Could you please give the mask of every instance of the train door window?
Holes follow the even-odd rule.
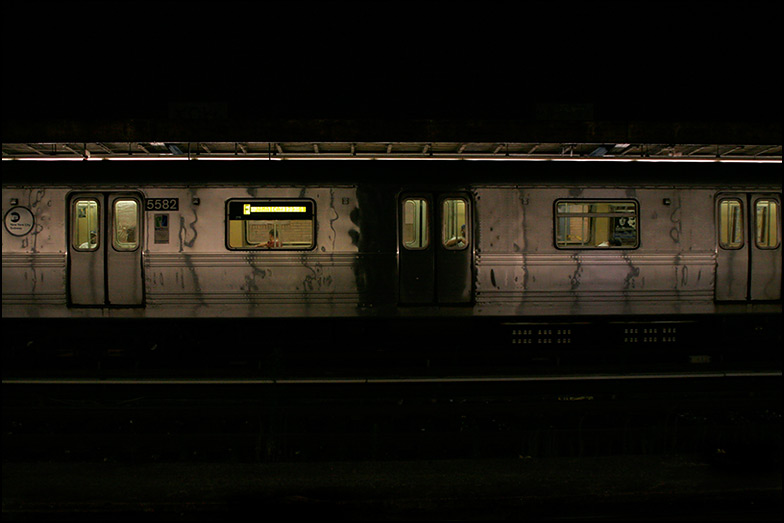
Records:
[[[637,248],[639,243],[637,202],[631,200],[621,201],[610,201],[562,200],[555,203],[555,215],[556,248]]]
[[[426,199],[422,198],[406,198],[403,202],[403,213],[402,228],[403,245],[406,249],[413,250],[426,249],[429,245],[429,226],[428,203]]]
[[[443,200],[442,225],[442,238],[443,244],[446,249],[454,250],[465,249],[468,245],[469,241],[467,227],[467,221],[468,205],[465,199],[459,198],[448,198]]]
[[[113,208],[113,247],[119,251],[131,251],[136,250],[139,244],[139,205],[136,199],[120,198],[114,201]]]
[[[73,246],[76,250],[83,251],[93,251],[99,248],[99,208],[98,201],[93,198],[81,198],[74,201],[73,234]]]
[[[227,222],[228,226],[227,243],[229,249],[256,250],[285,249],[290,250],[311,250],[315,245],[315,203],[311,200],[230,200],[227,205]]]
[[[724,199],[719,202],[719,240],[720,246],[724,249],[737,249],[742,248],[744,241],[744,230],[742,204],[739,199]]]
[[[765,249],[774,249],[778,247],[780,242],[779,238],[778,229],[779,214],[778,203],[776,200],[764,199],[756,200],[755,208],[756,224],[756,243],[758,248]]]

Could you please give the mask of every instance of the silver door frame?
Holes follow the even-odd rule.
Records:
[[[782,246],[781,237],[781,193],[754,192],[749,194],[748,206],[750,219],[749,230],[749,243],[751,250],[751,255],[749,265],[750,274],[749,283],[749,299],[758,301],[775,300],[781,299]],[[757,242],[757,204],[758,200],[775,200],[778,205],[778,223],[776,224],[777,246],[773,248],[760,247]]]
[[[760,301],[781,299],[781,251],[781,193],[731,191],[717,193],[714,202],[717,260],[715,284],[715,301]],[[726,200],[738,200],[741,204],[743,223],[742,229],[743,237],[742,247],[734,248],[722,247],[720,239],[720,202]],[[777,248],[761,248],[757,245],[756,232],[757,223],[756,204],[760,199],[771,199],[778,202],[779,213],[777,226],[778,244]]]
[[[67,201],[68,225],[67,229],[68,271],[67,277],[69,306],[78,307],[101,307],[110,306],[131,307],[144,305],[144,283],[142,259],[144,244],[144,199],[142,194],[137,191],[92,191],[86,190],[69,193]],[[98,203],[98,248],[91,251],[80,250],[74,244],[75,206],[76,199],[95,199]],[[115,220],[114,203],[118,199],[133,199],[138,203],[137,222],[137,246],[131,250],[119,250],[114,246],[113,237]]]

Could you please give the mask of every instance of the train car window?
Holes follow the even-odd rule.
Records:
[[[469,242],[467,226],[467,221],[468,205],[466,200],[455,198],[449,198],[443,200],[442,227],[442,239],[444,247],[451,250],[458,250],[467,248]]]
[[[724,199],[719,202],[719,240],[720,246],[724,249],[738,249],[742,247],[744,243],[744,224],[742,208],[742,202],[738,199]]]
[[[407,198],[403,200],[403,213],[402,228],[403,246],[407,249],[413,250],[424,249],[429,246],[429,226],[428,203],[426,199],[420,198]]]
[[[72,222],[73,226],[73,246],[76,250],[83,251],[95,251],[99,246],[99,211],[98,200],[91,198],[75,199],[73,210],[73,218]]]
[[[778,202],[775,200],[765,199],[761,199],[756,202],[755,208],[756,224],[756,239],[757,247],[764,249],[774,249],[778,247],[780,242],[778,230],[779,214]]]
[[[227,204],[227,244],[229,249],[248,250],[311,250],[315,245],[315,203],[311,200],[230,200]]]
[[[113,220],[113,247],[119,251],[133,251],[139,246],[139,204],[137,200],[121,198],[114,201]]]
[[[555,207],[556,248],[586,248],[609,249],[616,248],[627,249],[639,247],[638,216],[637,202],[632,200],[612,201],[598,200],[594,201],[584,200],[558,200]]]

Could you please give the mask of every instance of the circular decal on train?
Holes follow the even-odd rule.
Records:
[[[6,230],[11,234],[15,236],[23,236],[31,232],[35,222],[34,217],[30,210],[24,207],[14,207],[6,213],[4,221]]]

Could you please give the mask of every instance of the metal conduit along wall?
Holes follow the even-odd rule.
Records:
[[[126,142],[94,142],[6,143],[2,144],[3,160],[24,159],[28,160],[63,159],[87,160],[100,159],[303,159],[311,158],[328,159],[526,159],[639,160],[685,160],[782,162],[782,144],[714,144],[706,143],[684,144],[640,143],[586,143],[462,142],[148,142],[130,141]]]

